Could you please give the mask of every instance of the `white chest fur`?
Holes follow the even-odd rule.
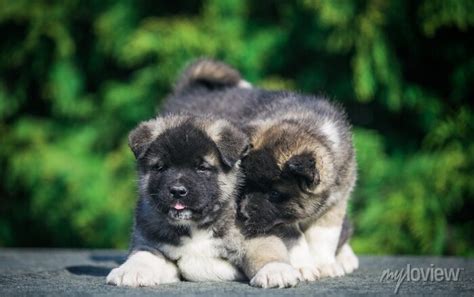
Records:
[[[170,259],[175,260],[182,276],[186,279],[192,281],[225,281],[240,280],[244,278],[238,268],[223,258],[225,255],[225,247],[222,239],[213,237],[212,233],[207,230],[199,230],[193,229],[190,237],[183,237],[180,245],[176,246],[168,245],[161,246],[160,250]]]
[[[222,249],[222,240],[218,238],[214,238],[211,232],[207,230],[197,230],[195,229],[191,231],[191,237],[183,237],[181,240],[181,244],[177,246],[169,245],[165,245],[161,246],[161,251],[169,258],[173,260],[178,260],[183,257],[191,256],[208,257],[219,257]]]

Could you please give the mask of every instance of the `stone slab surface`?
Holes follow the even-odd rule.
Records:
[[[125,252],[109,250],[27,249],[0,249],[0,296],[155,296],[174,296],[178,297],[195,296],[222,296],[226,297],[243,296],[377,296],[395,295],[396,280],[381,280],[384,270],[388,269],[392,272],[407,270],[407,264],[412,277],[416,280],[418,272],[428,273],[436,268],[460,268],[458,281],[436,280],[421,281],[405,278],[399,287],[398,296],[474,296],[474,259],[451,257],[375,256],[360,256],[361,268],[354,273],[340,278],[322,279],[316,282],[299,284],[297,287],[288,289],[259,289],[251,287],[246,283],[233,282],[221,283],[200,283],[184,282],[151,288],[124,288],[105,285],[105,278],[110,270],[123,262]]]

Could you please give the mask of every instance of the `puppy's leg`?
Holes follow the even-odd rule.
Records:
[[[245,255],[243,268],[250,281],[251,285],[256,287],[269,288],[277,287],[281,288],[294,286],[301,280],[301,276],[298,270],[297,270],[289,264],[288,253],[287,249],[281,239],[275,236],[266,236],[246,240],[245,245]]]
[[[340,249],[337,255],[336,256],[336,262],[343,267],[345,273],[350,273],[359,268],[359,262],[358,258],[353,251],[351,247],[348,243],[345,243]]]
[[[312,256],[307,242],[303,233],[301,233],[301,237],[293,240],[289,240],[286,244],[289,252],[289,259],[292,266],[298,270],[301,274],[303,280],[308,281],[314,281],[318,279],[320,275],[319,271],[316,267],[316,263],[313,256]]]
[[[237,281],[244,280],[245,277],[237,267],[233,265],[228,261],[218,258],[206,257],[202,257],[191,255],[185,256],[179,259],[177,264],[184,279],[192,281]]]
[[[160,253],[157,251],[152,252],[148,251],[134,251],[121,266],[112,270],[107,277],[106,282],[113,285],[134,287],[147,286],[154,286],[166,283],[179,282],[179,275],[178,270],[175,264],[167,259]]]
[[[341,265],[336,262],[336,252],[343,221],[346,210],[346,205],[345,201],[341,201],[330,208],[326,213],[311,224],[303,228],[305,236],[308,242],[309,247],[312,254],[315,259],[316,266],[320,272],[321,277],[334,277],[344,275],[344,270]]]

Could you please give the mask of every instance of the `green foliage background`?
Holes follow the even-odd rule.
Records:
[[[275,89],[286,88],[327,95],[345,105],[354,124],[360,176],[350,209],[356,228],[353,244],[359,253],[392,253],[473,255],[474,141],[474,2],[469,0],[445,1],[378,0],[216,1],[48,1],[0,0],[0,246],[127,247],[136,193],[133,157],[127,146],[127,132],[140,121],[152,117],[181,68],[194,57],[207,56],[221,59],[235,66],[255,85]]]

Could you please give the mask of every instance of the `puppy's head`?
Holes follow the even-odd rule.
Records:
[[[246,181],[239,209],[239,214],[243,219],[248,230],[256,232],[264,232],[281,223],[292,223],[306,218],[314,214],[314,211],[324,204],[328,187],[334,180],[332,157],[327,147],[319,139],[318,135],[315,135],[301,127],[297,123],[284,121],[259,123],[250,129],[252,148],[248,154],[242,161],[242,167],[246,176]]]
[[[171,224],[189,224],[193,222],[199,224],[210,223],[231,200],[241,179],[239,162],[248,145],[246,136],[235,127],[227,121],[187,116],[167,116],[158,118],[142,123],[129,134],[129,144],[137,160],[137,164],[140,184],[139,189],[141,197],[149,200],[159,214],[165,215]]]

